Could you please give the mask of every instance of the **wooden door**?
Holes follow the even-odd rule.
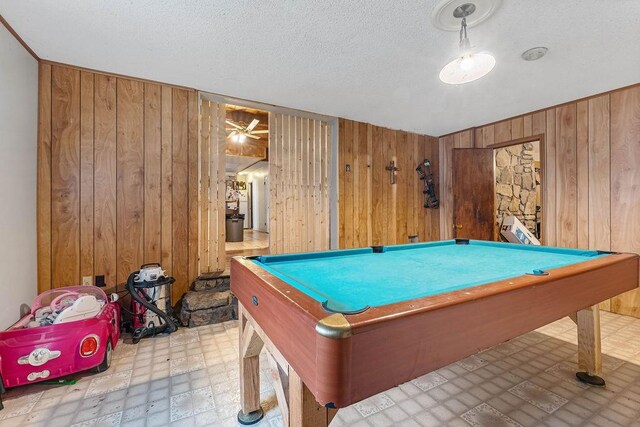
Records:
[[[454,209],[454,237],[485,240],[493,240],[494,217],[495,213],[494,170],[493,149],[485,148],[481,149],[453,149],[453,187]]]

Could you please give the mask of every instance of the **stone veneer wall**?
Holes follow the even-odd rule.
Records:
[[[535,147],[533,143],[525,143],[497,149],[495,153],[496,201],[496,222],[499,227],[502,223],[503,217],[509,215],[515,215],[535,236],[536,228],[536,217],[537,193],[536,172],[534,162]]]

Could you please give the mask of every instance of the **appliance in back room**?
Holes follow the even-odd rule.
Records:
[[[252,184],[248,182],[248,186],[243,189],[238,189],[239,197],[238,199],[239,203],[239,213],[244,215],[244,220],[243,229],[252,228],[252,213],[251,192],[251,188]]]

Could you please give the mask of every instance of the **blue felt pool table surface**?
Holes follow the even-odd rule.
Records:
[[[519,276],[539,270],[543,271],[586,261],[607,255],[597,251],[469,240],[467,244],[459,244],[454,240],[380,247],[382,252],[376,252],[371,248],[353,249],[286,255],[268,255],[255,258],[253,262],[324,305],[331,311],[350,312],[420,298],[476,286]]]

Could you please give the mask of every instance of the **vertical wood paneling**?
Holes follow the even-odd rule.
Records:
[[[390,180],[389,176],[389,172],[385,170],[385,176],[387,183],[382,187],[383,201],[387,207],[385,218],[383,225],[383,238],[386,245],[389,242],[396,242],[397,234],[397,223],[393,220],[397,215],[397,195],[398,185],[389,185]],[[396,143],[396,131],[385,128],[383,131],[383,136],[384,146],[386,153],[383,163],[386,167],[391,159],[398,165]]]
[[[173,218],[172,222],[173,234],[172,238],[173,242],[172,252],[173,256],[173,276],[176,280],[176,284],[172,289],[188,288],[188,268],[189,264],[188,241],[188,151],[188,94],[186,90],[173,88],[173,110],[172,115],[173,143],[172,160],[173,184],[172,188],[173,206]]]
[[[386,155],[382,141],[383,128],[378,126],[372,126],[372,138],[374,142],[372,146],[372,229],[375,230],[372,237],[372,245],[382,245],[384,241],[383,228],[384,222],[388,220],[385,216],[384,200],[381,196],[383,186],[388,185],[388,180],[387,171],[383,168],[385,167]]]
[[[410,168],[408,160],[408,153],[409,149],[408,136],[407,132],[396,131],[396,145],[395,150],[396,156],[396,163],[400,170],[397,175],[396,185],[391,188],[395,191],[395,214],[391,219],[395,218],[395,234],[394,239],[396,242],[403,243],[408,241],[408,195],[407,188],[409,184],[409,180],[407,168]]]
[[[576,104],[570,104],[556,108],[556,188],[557,226],[557,246],[564,247],[577,247],[577,170],[576,125]]]
[[[589,222],[588,236],[590,249],[604,250],[609,251],[611,247],[610,235],[611,231],[611,190],[610,185],[611,181],[610,166],[610,129],[609,94],[588,100],[588,185],[589,195],[588,210]],[[611,311],[611,299],[600,304],[600,309]]]
[[[172,228],[173,218],[173,196],[172,192],[173,182],[173,170],[172,166],[173,146],[173,129],[172,125],[173,103],[172,87],[163,86],[161,90],[161,191],[162,197],[160,210],[161,220],[161,263],[167,274],[173,275],[173,232]]]
[[[200,154],[200,170],[199,174],[200,180],[200,217],[199,221],[200,227],[200,247],[199,252],[201,271],[214,271],[212,267],[210,247],[214,244],[215,239],[210,239],[210,230],[211,226],[209,212],[214,209],[210,195],[211,186],[214,181],[211,176],[210,163],[212,154],[211,147],[211,120],[212,118],[211,103],[203,99],[200,103],[200,118],[199,122],[200,142],[199,148]]]
[[[41,63],[39,67],[38,88],[39,97],[38,104],[38,137],[37,160],[38,164],[37,171],[37,240],[38,272],[38,294],[50,288],[52,268],[51,225],[52,192],[51,185],[52,162],[51,155],[51,120],[52,106],[51,91],[52,75],[51,65]]]
[[[144,83],[123,79],[117,79],[117,184],[116,188],[117,200],[117,252],[118,262],[117,279],[119,283],[124,283],[130,273],[140,267],[143,262],[144,220]]]
[[[294,151],[292,145],[292,140],[295,136],[295,118],[288,115],[283,115],[283,126],[282,130],[283,134],[282,140],[283,146],[283,165],[282,172],[284,180],[282,184],[283,190],[282,196],[283,202],[283,217],[289,225],[294,221],[293,214],[292,186],[293,168],[293,161]],[[286,226],[282,220],[282,226],[279,232],[279,239],[276,243],[275,247],[278,253],[287,253],[292,252],[292,248],[294,244],[291,234],[292,229]],[[270,244],[273,251],[274,245]]]
[[[543,172],[545,177],[545,181],[542,190],[544,195],[543,200],[543,214],[542,218],[543,238],[544,245],[555,246],[557,243],[557,232],[556,186],[556,113],[555,109],[546,110],[545,155],[545,163]]]
[[[80,127],[80,276],[93,276],[94,266],[94,143],[94,73],[81,72],[80,105],[81,110],[80,115],[81,122]]]
[[[582,248],[588,248],[589,244],[589,165],[588,106],[588,101],[582,101],[577,103],[576,117],[576,179],[577,203],[576,207],[577,213],[576,233],[577,247]]]
[[[427,158],[432,162],[433,172],[437,173],[438,156],[437,139],[401,131],[392,130],[364,123],[340,119],[339,148],[341,155],[339,168],[340,200],[350,201],[341,205],[341,217],[351,215],[353,219],[353,226],[345,219],[340,221],[340,248],[363,247],[373,245],[406,243],[409,235],[417,235],[421,241],[433,240],[439,238],[439,211],[423,207],[423,181],[420,181],[415,169],[423,159]],[[396,185],[390,184],[390,172],[385,169],[392,159],[399,168]],[[467,136],[467,143],[472,144],[473,136],[470,132]],[[351,172],[346,172],[347,163],[351,168]]]
[[[116,78],[97,74],[95,74],[95,105],[94,178],[94,275],[105,275],[105,283],[109,286],[114,286],[116,282],[117,263],[116,242],[117,217],[116,212],[116,192],[117,180],[116,141],[117,137],[116,122]]]
[[[270,207],[270,253],[298,252],[309,250],[329,250],[329,191],[330,143],[331,127],[326,122],[278,113],[270,115],[270,152],[269,161],[270,173],[269,177]],[[341,196],[340,203],[340,216],[344,220],[349,214],[353,215],[353,201]],[[340,157],[345,160],[345,151],[340,151]],[[339,132],[344,133],[346,129],[343,125]],[[349,155],[352,160],[353,145]],[[353,132],[353,127],[349,125],[349,132]]]
[[[609,94],[589,100],[588,115],[589,186],[589,249],[610,250],[611,246],[611,224],[610,220],[611,212],[611,189],[610,184],[611,180],[610,167],[611,158],[610,133]]]
[[[544,111],[539,112],[531,114],[532,117],[532,135],[538,135],[546,133],[546,115]]]
[[[329,196],[330,187],[329,189],[331,162],[331,142],[332,128],[327,122],[315,120],[319,125],[321,133],[321,147],[320,164],[322,172],[320,182],[322,190],[319,206],[319,220],[320,228],[315,235],[318,235],[320,247],[316,250],[328,250],[330,246],[330,230],[329,213],[330,211]]]
[[[533,119],[532,115],[528,114],[523,117],[523,135],[524,137],[528,137],[533,135],[533,122],[532,124]]]
[[[508,121],[503,121],[495,124],[495,143],[507,142],[513,139],[511,133],[511,125],[512,125],[511,121],[507,120]]]
[[[354,163],[353,159],[354,139],[354,130],[353,128],[354,122],[349,120],[343,121],[345,140],[345,144],[341,145],[343,157],[342,156],[341,164],[345,171],[343,175],[343,179],[345,191],[344,196],[342,200],[344,216],[344,235],[347,236],[346,247],[355,247],[354,240],[354,193],[357,193],[357,189],[354,188],[354,176],[357,172],[358,165]],[[350,169],[347,173],[346,169],[347,164]]]
[[[611,249],[615,251],[626,251],[640,253],[640,222],[637,215],[640,210],[640,140],[640,87],[636,86],[625,90],[612,93],[610,110],[611,120]],[[640,317],[640,290],[634,290],[613,298],[611,302],[612,310],[619,313]]]
[[[188,248],[188,274],[186,286],[189,286],[191,281],[197,277],[201,271],[199,267],[199,208],[200,204],[199,199],[199,169],[198,164],[199,158],[198,113],[198,97],[195,91],[188,91],[188,210],[188,236],[187,240]]]
[[[109,288],[125,281],[129,273],[145,262],[160,262],[170,275],[177,270],[180,281],[173,286],[174,303],[185,292],[197,269],[198,220],[193,208],[198,206],[197,158],[198,153],[196,92],[192,91],[79,70],[72,67],[41,64],[39,79],[38,163],[38,257],[39,291],[61,286],[79,284],[82,276],[104,275]],[[173,101],[173,90],[179,91],[177,107]],[[178,187],[174,188],[174,171],[178,177]],[[174,251],[178,249],[178,263],[174,262]]]
[[[475,128],[474,133],[474,148],[483,148],[484,144],[484,129],[482,128]]]
[[[304,224],[302,237],[304,250],[310,251],[314,248],[315,242],[313,240],[316,233],[315,218],[315,205],[318,201],[315,189],[315,163],[316,149],[315,138],[315,120],[307,118],[303,118],[302,135],[302,148],[303,152],[302,159],[302,176],[301,199],[300,204],[303,208],[302,217]]]
[[[640,174],[637,167],[640,161],[640,87],[635,86],[536,112],[522,117],[523,136],[543,135],[544,139],[543,173],[543,245],[579,247],[604,250],[640,252],[640,222],[635,219],[640,208]],[[506,128],[510,128],[511,138],[519,137],[519,117],[474,129],[475,138],[482,138],[482,145],[507,138]],[[634,291],[599,304],[600,308],[640,317],[640,291]],[[447,169],[447,150],[462,143],[466,130],[458,133],[439,138],[441,151],[441,178],[447,180],[452,172]],[[450,221],[447,209],[446,181],[440,184],[442,194],[441,225]],[[443,228],[443,238],[449,237]],[[476,140],[475,147],[481,146]]]
[[[484,148],[495,143],[495,126],[493,125],[489,125],[483,128],[483,143],[481,147],[478,148]]]
[[[269,125],[270,135],[269,139],[270,143],[269,178],[269,191],[270,195],[269,200],[269,223],[270,245],[272,246],[275,241],[283,237],[277,233],[282,233],[279,221],[283,220],[282,211],[282,197],[280,197],[282,193],[281,183],[282,179],[282,151],[283,147],[282,140],[282,132],[283,118],[281,114],[270,113]],[[271,229],[275,224],[275,228]]]
[[[370,153],[369,149],[371,138],[371,127],[364,123],[358,123],[358,143],[357,150],[358,156],[357,160],[358,174],[358,179],[355,184],[359,188],[358,199],[358,212],[357,219],[359,234],[359,239],[356,246],[360,247],[364,247],[370,244],[372,231],[370,220],[371,187],[370,182],[371,178],[370,157]]]
[[[346,145],[345,125],[347,120],[339,120],[338,129],[338,139],[339,143],[338,148],[338,164],[339,171],[338,171],[340,178],[338,181],[338,224],[339,246],[341,248],[347,248],[351,246],[347,243],[348,237],[345,232],[345,224],[346,220],[345,213],[345,204],[347,195],[346,193],[347,189],[343,175],[346,171],[343,170],[346,163],[344,160],[344,152]]]
[[[52,121],[51,125],[52,165],[51,181],[52,199],[52,285],[56,287],[74,285],[80,282],[80,72],[70,68],[54,66],[52,70]]]
[[[300,164],[299,191],[298,189],[299,199],[301,228],[300,239],[300,248],[304,251],[309,251],[313,244],[313,217],[309,214],[313,209],[314,198],[310,186],[309,174],[314,172],[309,160],[310,154],[310,141],[309,134],[313,120],[306,118],[301,118],[301,143]]]
[[[440,139],[440,190],[440,198],[441,204],[439,209],[441,217],[440,222],[440,229],[441,239],[449,239],[453,238],[453,184],[451,170],[452,172],[452,150],[455,144],[454,136],[448,136]]]
[[[413,175],[410,171],[415,168],[418,163],[417,158],[418,135],[407,133],[406,136],[406,146],[404,151],[405,155],[402,164],[402,168],[408,168],[408,171],[402,175],[406,182],[406,184],[403,188],[406,199],[407,223],[406,235],[419,235],[417,215],[419,211],[416,207],[416,183],[415,183],[417,174]]]
[[[440,182],[441,158],[439,155],[439,144],[437,138],[429,136],[420,137],[420,143],[423,147],[425,154],[423,159],[417,159],[420,161],[426,158],[431,161],[432,173],[435,188],[437,193],[437,197],[441,200],[442,194],[438,192],[440,188]],[[425,213],[427,220],[427,228],[423,234],[422,240],[429,241],[439,240],[441,235],[440,224],[442,213],[440,209],[427,209],[422,207],[421,212]],[[419,198],[421,207],[423,206],[424,198],[422,194]],[[421,193],[424,187],[420,180],[418,184]]]
[[[510,138],[511,140],[521,138],[524,136],[524,118],[522,117],[518,117],[511,120],[511,133]]]
[[[216,151],[216,158],[215,163],[212,159],[211,169],[215,168],[216,186],[215,190],[217,195],[215,205],[218,213],[215,218],[217,222],[217,264],[218,270],[224,269],[226,261],[225,250],[225,216],[222,212],[226,212],[226,206],[225,202],[226,196],[225,171],[222,165],[224,160],[226,143],[226,110],[224,105],[220,104],[216,104],[216,111],[215,120],[212,119],[212,133],[212,145]]]
[[[144,86],[144,253],[143,258],[145,263],[155,262],[162,263],[161,245],[162,217],[161,213],[162,197],[162,113],[161,86],[147,83]]]
[[[459,141],[456,147],[457,148],[473,148],[474,146],[474,132],[471,130],[466,130],[460,133],[459,134]]]

